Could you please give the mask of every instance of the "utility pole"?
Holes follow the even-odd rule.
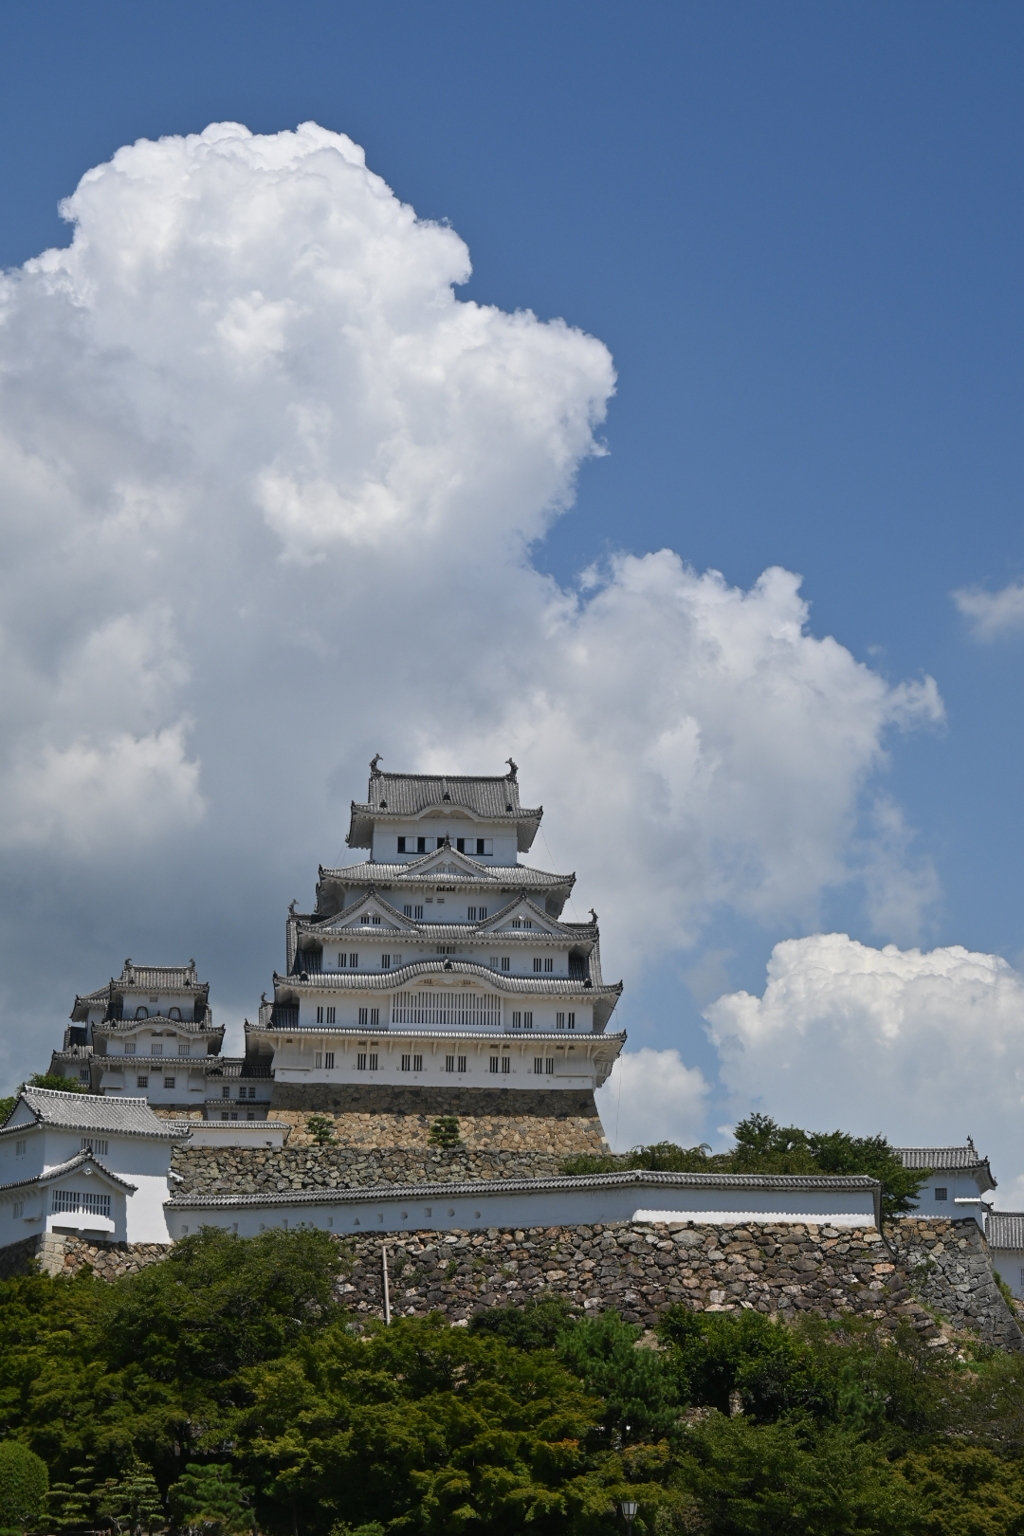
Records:
[[[388,1268],[386,1246],[382,1244],[383,1287],[384,1307],[384,1319],[386,1327],[390,1325],[391,1317]]]

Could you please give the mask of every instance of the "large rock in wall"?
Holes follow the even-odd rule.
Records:
[[[592,1090],[532,1090],[406,1087],[384,1085],[289,1085],[274,1083],[270,1117],[293,1125],[290,1142],[309,1140],[304,1127],[310,1113],[331,1117],[337,1139],[347,1146],[381,1149],[427,1147],[432,1122],[441,1115],[458,1117],[462,1142],[471,1151],[541,1152],[560,1157],[581,1153],[606,1153],[608,1149]]]
[[[340,1296],[358,1317],[383,1317],[383,1251],[387,1251],[393,1316],[419,1316],[438,1310],[452,1322],[462,1322],[479,1310],[548,1293],[562,1296],[589,1314],[613,1307],[630,1320],[650,1327],[667,1307],[679,1303],[696,1310],[727,1311],[751,1308],[789,1322],[805,1314],[836,1320],[855,1314],[894,1328],[901,1320],[939,1342],[946,1323],[1004,1349],[1024,1349],[1024,1336],[995,1282],[985,1240],[973,1220],[959,1221],[906,1220],[897,1224],[890,1247],[873,1228],[851,1230],[795,1224],[750,1227],[631,1223],[556,1228],[338,1239],[345,1262]],[[87,1264],[109,1280],[162,1258],[168,1250],[157,1245],[94,1245],[73,1237],[29,1239],[0,1253],[0,1275],[22,1271],[36,1258],[48,1273],[72,1274]]]

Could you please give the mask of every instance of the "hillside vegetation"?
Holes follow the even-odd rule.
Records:
[[[249,1241],[211,1229],[180,1242],[167,1260],[117,1283],[33,1276],[0,1282],[0,1467],[0,1528],[43,1532],[177,1530],[216,1536],[254,1528],[283,1536],[475,1533],[479,1536],[608,1536],[626,1529],[617,1505],[637,1501],[636,1532],[770,1536],[863,1533],[993,1536],[1024,1531],[1024,1361],[978,1346],[959,1359],[930,1347],[912,1332],[818,1324],[794,1331],[754,1313],[667,1313],[655,1339],[611,1313],[583,1320],[556,1298],[482,1313],[469,1327],[448,1327],[440,1318],[358,1326],[334,1297],[343,1257],[326,1233],[270,1231]]]

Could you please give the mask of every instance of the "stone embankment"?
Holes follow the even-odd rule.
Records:
[[[897,1260],[874,1228],[851,1230],[793,1224],[758,1227],[630,1223],[524,1231],[345,1239],[349,1265],[344,1295],[355,1312],[380,1317],[383,1306],[382,1248],[388,1249],[392,1314],[416,1316],[438,1309],[455,1323],[483,1308],[553,1292],[592,1314],[612,1306],[629,1320],[651,1326],[666,1307],[680,1303],[696,1310],[725,1311],[749,1308],[790,1321],[806,1314],[834,1320],[853,1314],[895,1325],[902,1319],[927,1337],[941,1337],[937,1316],[1002,1348],[1024,1349],[1024,1337],[996,1285],[982,1235],[973,1220],[954,1222],[900,1222]]]
[[[421,1316],[436,1310],[457,1324],[482,1309],[554,1293],[592,1316],[610,1307],[648,1328],[669,1305],[680,1304],[701,1311],[755,1310],[790,1322],[804,1315],[836,1320],[853,1315],[894,1327],[902,1320],[937,1344],[952,1330],[969,1332],[991,1344],[1010,1350],[1024,1349],[1024,1335],[996,1285],[985,1241],[974,1221],[905,1220],[897,1224],[888,1245],[873,1228],[846,1230],[814,1225],[718,1226],[632,1223],[476,1233],[417,1234],[339,1239],[344,1261],[340,1297],[359,1317],[383,1316],[383,1250],[387,1251],[393,1316]],[[48,1274],[72,1274],[88,1264],[105,1280],[131,1273],[167,1255],[161,1245],[99,1245],[51,1234],[2,1250],[0,1276],[24,1271],[35,1258]]]
[[[368,1188],[398,1185],[497,1179],[553,1177],[560,1172],[561,1157],[547,1152],[431,1148],[426,1145],[388,1150],[369,1147],[301,1145],[290,1141],[281,1149],[251,1148],[175,1148],[172,1169],[181,1179],[175,1194],[276,1194],[295,1190]]]
[[[604,1153],[608,1148],[591,1090],[546,1091],[454,1088],[405,1088],[380,1085],[328,1085],[292,1086],[275,1083],[269,1117],[292,1125],[290,1143],[309,1141],[305,1122],[312,1113],[331,1118],[336,1138],[345,1146],[383,1150],[428,1147],[431,1124],[440,1116],[454,1116],[459,1119],[461,1140],[468,1151],[538,1152],[560,1158],[580,1153]]]

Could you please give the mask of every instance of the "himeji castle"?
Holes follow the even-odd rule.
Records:
[[[583,923],[562,916],[576,876],[544,871],[518,862],[532,847],[544,812],[521,806],[516,764],[501,778],[386,773],[373,758],[366,800],[352,803],[347,845],[370,855],[362,862],[319,870],[314,911],[289,913],[286,931],[286,964],[246,1035],[246,1057],[273,1069],[276,1103],[300,1102],[279,1091],[340,1084],[350,1088],[377,1085],[430,1089],[431,1108],[459,1113],[459,1090],[513,1090],[517,1094],[592,1093],[608,1076],[626,1038],[607,1029],[623,986],[603,979],[596,912]]]

